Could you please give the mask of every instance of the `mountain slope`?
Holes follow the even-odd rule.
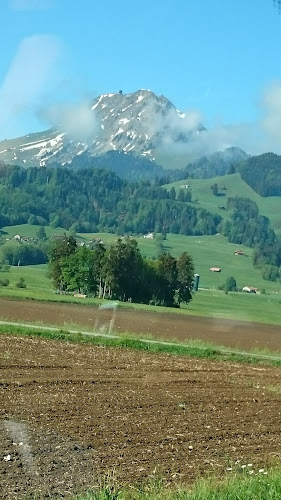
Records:
[[[170,101],[163,96],[158,96],[147,89],[128,94],[119,93],[102,95],[95,99],[86,110],[86,118],[77,110],[77,112],[58,119],[59,126],[37,134],[30,134],[21,138],[0,142],[0,159],[7,163],[25,166],[45,166],[54,162],[61,165],[71,165],[74,158],[84,154],[85,158],[98,156],[111,151],[121,151],[125,153],[133,153],[153,161],[157,152],[174,144],[181,145],[187,144],[193,134],[198,134],[205,128],[183,113],[179,112]],[[80,120],[81,126],[79,131]]]
[[[219,151],[207,156],[202,157],[188,164],[186,168],[186,172],[189,177],[198,178],[210,178],[218,176],[230,174],[235,172],[235,167],[241,162],[249,158],[249,156],[244,151],[239,148],[235,147],[225,149],[224,151]]]

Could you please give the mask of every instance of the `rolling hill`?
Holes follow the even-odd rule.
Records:
[[[181,185],[188,185],[192,195],[192,203],[197,207],[203,208],[224,218],[228,218],[228,214],[225,209],[227,197],[236,197],[236,196],[248,198],[255,202],[258,206],[260,214],[266,216],[270,221],[272,226],[277,234],[281,236],[281,218],[280,205],[281,201],[280,197],[273,196],[269,197],[263,197],[256,193],[246,182],[242,180],[239,173],[216,177],[209,179],[190,179],[190,178],[165,185],[167,189],[175,188],[178,193],[181,189]],[[216,183],[218,187],[219,196],[215,196],[211,188]]]

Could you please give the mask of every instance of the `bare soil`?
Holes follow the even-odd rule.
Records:
[[[172,313],[153,312],[119,308],[117,312],[114,327],[116,331],[140,334],[150,334],[156,337],[184,341],[191,339],[198,339],[224,346],[241,348],[247,350],[254,348],[265,349],[281,352],[281,326],[270,325],[234,320],[201,317]],[[66,325],[79,325],[92,330],[97,326],[99,328],[108,327],[112,314],[111,310],[99,310],[98,307],[75,304],[40,302],[28,300],[24,301],[0,299],[0,319],[14,321],[33,322],[40,321],[45,324],[62,326]]]
[[[40,339],[0,335],[0,499],[22,499],[36,490],[39,498],[64,497],[86,489],[108,476],[119,484],[145,481],[156,470],[167,483],[184,482],[191,483],[200,474],[214,473],[223,476],[228,466],[236,460],[241,460],[240,464],[252,463],[255,470],[281,459],[281,394],[269,389],[280,386],[280,368],[201,360],[124,349],[108,348]]]

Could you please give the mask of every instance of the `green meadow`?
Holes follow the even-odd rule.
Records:
[[[182,305],[180,309],[160,307],[143,304],[120,303],[119,307],[131,308],[157,312],[159,313],[164,312],[188,315],[196,315],[217,318],[222,318],[235,319],[265,323],[280,324],[281,320],[281,293],[270,293],[258,295],[239,292],[230,292],[226,294],[222,291],[214,289],[202,289],[193,294],[193,300],[187,305]],[[39,266],[12,266],[9,272],[0,272],[0,278],[8,278],[10,282],[8,287],[0,287],[0,297],[61,302],[81,303],[91,305],[99,305],[102,301],[98,299],[88,297],[84,299],[76,298],[72,295],[61,295],[54,292],[50,278],[48,276],[48,265],[41,265]],[[21,276],[25,279],[26,288],[18,288],[16,284]]]
[[[222,235],[208,236],[187,236],[168,234],[166,240],[163,241],[163,249],[170,252],[175,258],[185,251],[193,256],[196,271],[200,276],[199,286],[200,290],[194,294],[193,299],[188,306],[183,305],[180,309],[162,308],[139,304],[120,304],[121,307],[130,307],[181,314],[188,314],[239,319],[266,323],[281,324],[281,283],[262,280],[260,271],[252,266],[252,249],[242,245],[238,246],[227,242]],[[33,266],[11,266],[9,272],[0,272],[0,279],[6,278],[10,281],[7,287],[0,287],[0,297],[25,298],[50,301],[81,302],[81,299],[77,299],[70,295],[60,295],[55,293],[48,272],[48,264]],[[231,276],[235,277],[239,289],[245,286],[255,286],[265,293],[260,295],[235,292],[226,294],[217,288]],[[16,233],[22,236],[33,237],[38,233],[38,226],[26,225],[2,228],[2,243],[7,238],[12,238]],[[159,246],[156,240],[146,239],[139,235],[137,239],[142,254],[149,258],[156,258],[159,254]],[[86,234],[78,233],[78,239],[85,242],[98,237],[107,245],[115,242],[119,236],[113,234],[105,233],[98,233]],[[66,233],[63,229],[46,227],[47,236]],[[93,304],[100,304],[99,299],[85,298],[82,303]],[[25,280],[26,288],[18,288],[16,285],[21,277]],[[216,273],[210,271],[210,267],[221,267],[221,272]],[[245,255],[235,256],[234,251],[238,249],[243,251]]]
[[[168,188],[176,187],[174,189],[179,190],[181,185],[188,184],[192,194],[192,202],[196,207],[200,207],[213,213],[217,213],[223,217],[227,217],[227,212],[219,207],[226,207],[226,198],[239,196],[248,198],[256,202],[259,208],[260,214],[269,218],[276,233],[281,234],[281,197],[262,197],[255,192],[248,184],[243,181],[238,173],[235,174],[216,177],[209,179],[188,179],[175,182],[164,186]],[[210,186],[216,183],[218,185],[220,196],[214,196]]]
[[[239,288],[246,286],[250,286],[265,290],[267,292],[276,292],[281,293],[281,283],[263,280],[260,271],[252,266],[252,257],[253,249],[242,245],[238,245],[230,243],[221,235],[207,236],[188,236],[168,234],[167,239],[163,241],[163,249],[169,252],[175,257],[186,251],[191,254],[194,260],[195,270],[200,276],[199,287],[205,288],[217,289],[219,285],[223,284],[229,276],[233,276],[236,280]],[[159,254],[159,249],[156,240],[145,239],[142,235],[142,237],[134,237],[137,241],[142,254],[149,258],[156,258]],[[84,234],[77,235],[89,240],[95,237],[101,239],[105,244],[109,244],[113,243],[117,240],[118,236],[106,233]],[[210,267],[217,267],[221,268],[221,272],[216,273],[210,271]],[[240,250],[246,254],[238,257],[234,255],[235,250]]]
[[[1,228],[0,232],[2,240],[2,244],[7,239],[13,238],[16,235],[24,236],[25,237],[36,238],[39,229],[39,225],[24,224],[20,225],[6,226]],[[62,235],[65,233],[69,232],[62,228],[54,228],[45,226],[46,235],[48,239],[49,238],[54,235]]]

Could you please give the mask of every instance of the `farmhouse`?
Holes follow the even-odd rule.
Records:
[[[234,255],[239,256],[245,255],[245,253],[244,252],[240,250],[236,250],[235,252],[234,250]]]
[[[189,188],[189,184],[184,184],[179,187],[182,189],[188,189]]]
[[[249,293],[254,293],[258,294],[260,293],[258,288],[254,287],[253,287],[246,286],[242,288],[242,291]]]
[[[149,233],[143,236],[143,237],[147,239],[154,239],[154,234],[153,233]]]
[[[221,268],[217,267],[212,267],[211,266],[210,271],[215,272],[221,272]]]

